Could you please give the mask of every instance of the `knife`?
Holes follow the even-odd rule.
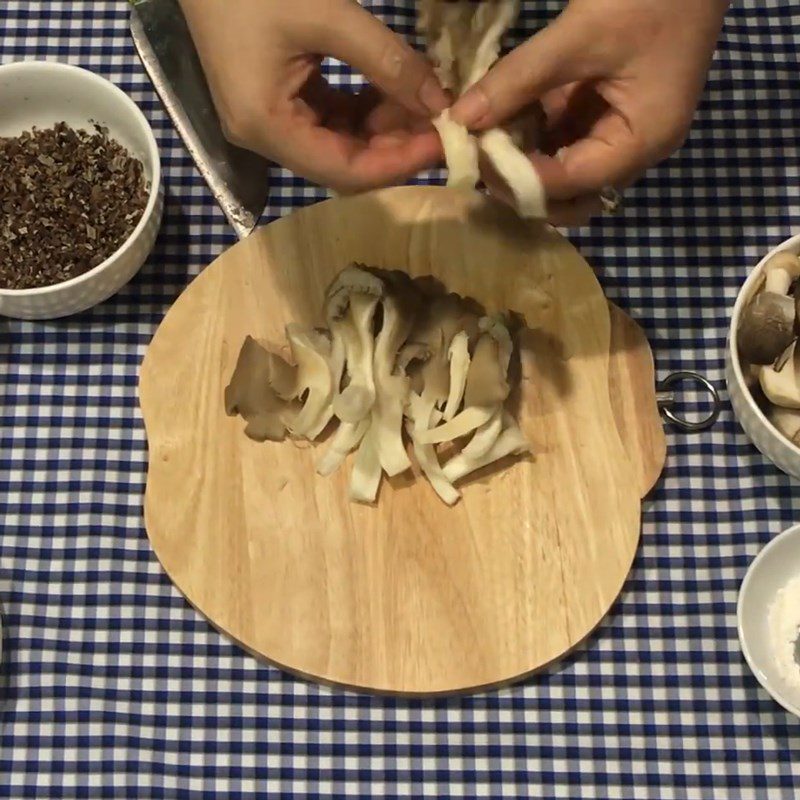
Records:
[[[166,110],[195,163],[240,240],[252,232],[265,208],[269,190],[269,162],[260,156],[230,144],[225,138],[201,64],[178,0],[130,0],[132,7],[130,21],[132,37],[140,58]]]

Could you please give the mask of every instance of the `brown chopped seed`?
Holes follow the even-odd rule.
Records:
[[[108,135],[108,130],[95,124],[93,132],[72,129],[62,122],[50,129],[26,131],[18,137],[0,138],[0,208],[4,212],[0,221],[0,288],[23,289],[52,285],[78,276],[101,263],[123,244],[140,220],[148,199],[149,187],[144,175],[142,163]]]

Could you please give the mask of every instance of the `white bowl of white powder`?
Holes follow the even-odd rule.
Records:
[[[774,699],[790,712],[800,717],[800,668],[795,659],[795,644],[800,632],[800,525],[796,525],[777,536],[758,555],[751,565],[741,586],[737,607],[739,637],[744,655],[755,676]]]

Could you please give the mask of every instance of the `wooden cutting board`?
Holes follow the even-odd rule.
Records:
[[[592,270],[569,243],[551,229],[526,225],[477,195],[463,195],[441,188],[408,187],[318,204],[274,222],[226,252],[193,281],[171,309],[153,339],[141,370],[140,397],[150,449],[144,518],[152,546],[174,583],[211,622],[252,652],[303,676],[367,690],[409,694],[454,692],[511,682],[557,659],[590,633],[615,601],[628,573],[640,535],[640,500],[663,466],[664,450],[654,395],[651,355],[640,329],[619,311],[611,313]],[[405,476],[383,483],[376,507],[354,505],[346,498],[350,463],[331,478],[318,478],[313,467],[319,448],[281,443],[256,444],[243,436],[241,420],[225,416],[222,397],[245,335],[281,342],[288,321],[318,324],[324,289],[335,273],[352,261],[439,277],[450,289],[475,297],[491,309],[511,308],[524,314],[533,329],[524,358],[519,420],[536,455],[478,475],[463,488],[463,500],[452,509],[441,503],[424,480]]]

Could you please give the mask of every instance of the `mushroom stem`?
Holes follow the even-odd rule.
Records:
[[[513,454],[520,454],[530,451],[530,446],[518,426],[513,424],[502,432],[493,445],[483,456],[476,458],[469,458],[463,452],[453,457],[444,467],[444,473],[448,480],[454,483],[471,473],[500,459]]]
[[[407,429],[411,438],[415,456],[420,467],[436,493],[448,505],[454,505],[460,497],[460,493],[445,476],[433,445],[421,443],[418,435],[436,422],[437,412],[432,401],[426,399],[416,394],[412,394],[410,402],[410,408],[411,420],[407,422]]]
[[[393,477],[409,469],[411,465],[403,439],[403,418],[408,392],[408,379],[404,376],[393,375],[389,376],[381,375],[378,379],[378,390],[372,416],[373,425],[376,429],[376,443],[381,466],[388,476]]]
[[[419,433],[419,439],[423,444],[436,444],[454,440],[466,435],[475,429],[485,424],[494,414],[497,408],[491,407],[482,407],[472,406],[465,409],[449,421],[432,429]]]
[[[483,425],[476,429],[471,439],[462,451],[463,455],[469,459],[480,459],[489,452],[494,445],[502,430],[503,424],[503,410],[500,405],[493,415]]]
[[[469,338],[466,331],[461,331],[453,337],[448,353],[450,364],[450,379],[449,392],[444,411],[443,418],[447,421],[451,420],[459,410],[463,399],[470,359],[469,348]]]
[[[328,358],[331,352],[331,344],[325,337],[315,331],[305,330],[295,323],[290,323],[286,328],[286,334],[294,359],[298,366],[297,380],[298,386],[298,397],[307,392],[302,409],[295,418],[290,432],[295,436],[315,439],[330,421],[332,415],[331,400],[333,393],[333,384]]]
[[[323,476],[327,476],[335,472],[344,461],[348,454],[358,446],[369,426],[369,418],[365,418],[358,423],[340,423],[328,447],[317,463],[316,469],[317,473]]]
[[[466,127],[452,120],[447,109],[433,120],[433,124],[440,136],[448,169],[447,186],[461,190],[473,190],[480,179],[478,142],[469,132]]]
[[[376,498],[381,479],[382,473],[377,450],[374,428],[370,426],[363,437],[355,457],[351,474],[350,487],[350,498],[356,502],[367,503],[373,503]]]
[[[353,295],[350,300],[350,320],[351,324],[342,328],[345,353],[345,366],[351,382],[333,400],[333,411],[340,420],[347,422],[358,422],[367,415],[375,400],[375,389],[373,369],[373,360],[375,340],[371,330],[372,322],[378,299],[367,295]]]
[[[503,129],[497,128],[483,133],[479,140],[480,149],[487,157],[498,174],[506,183],[513,196],[516,210],[521,217],[533,219],[545,219],[547,215],[546,193],[539,174],[527,155],[516,146],[510,134]]]

